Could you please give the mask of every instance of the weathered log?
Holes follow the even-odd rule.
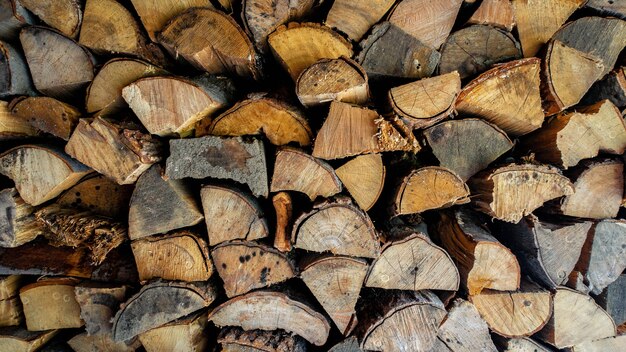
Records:
[[[148,0],[131,0],[132,4],[140,18],[144,28],[147,32],[149,37],[153,42],[157,42],[158,33],[163,29],[170,19],[189,9],[196,7],[202,7],[213,8],[213,6],[209,0],[191,0],[177,1],[169,0],[156,2]]]
[[[21,352],[35,352],[43,346],[59,332],[59,330],[35,331],[29,331],[23,327],[15,327],[0,328],[0,349],[8,351]]]
[[[498,335],[494,335],[494,340],[502,352],[552,352],[552,350],[544,345],[528,337],[510,338],[505,338]]]
[[[345,34],[352,40],[357,41],[361,40],[365,34],[369,31],[372,26],[379,22],[394,4],[393,0],[385,0],[373,2],[371,1],[361,1],[339,0],[334,2],[326,17],[325,24]]]
[[[481,317],[475,306],[470,302],[460,299],[456,299],[452,304],[445,320],[440,326],[438,332],[438,339],[444,349],[438,350],[442,352],[472,352],[476,351],[493,352],[497,350],[489,334],[489,328],[487,324]]]
[[[29,123],[38,130],[54,135],[67,141],[83,114],[75,107],[52,98],[46,97],[22,97],[12,101],[9,108],[12,114]]]
[[[147,331],[139,335],[139,340],[147,352],[174,351],[178,350],[192,352],[204,352],[209,345],[209,340],[205,330],[207,327],[207,317],[205,312],[192,315],[153,329]]]
[[[597,301],[600,306],[610,314],[612,318],[621,331],[625,322],[626,324],[626,302],[622,299],[626,293],[626,274],[622,274],[613,282],[607,286],[599,296],[597,296]]]
[[[382,192],[385,183],[386,173],[386,169],[380,154],[369,154],[358,156],[347,162],[340,167],[336,169],[336,173],[339,178],[358,205],[365,211],[370,210],[379,198]]]
[[[76,300],[74,292],[74,287],[78,284],[78,280],[67,278],[61,278],[59,279],[47,279],[25,286],[20,289],[20,299],[22,303],[26,322],[26,326],[29,331],[42,331],[46,330],[83,327],[84,323],[80,316],[80,307]]]
[[[217,339],[222,346],[222,352],[306,352],[307,346],[305,340],[296,335],[293,335],[281,330],[268,331],[260,330],[246,330],[236,327],[228,327],[221,330]]]
[[[275,248],[282,252],[290,252],[292,249],[291,233],[292,235],[292,218],[293,210],[292,199],[288,192],[281,191],[275,194],[272,198],[272,204],[273,204],[276,216],[276,225],[274,241],[274,248]]]
[[[30,206],[19,195],[15,188],[9,188],[0,191],[0,228],[0,247],[11,248],[17,247],[33,240],[38,236],[44,233],[44,228],[36,220],[34,214],[38,208]]]
[[[85,330],[90,335],[95,335],[106,336],[109,341],[112,328],[112,324],[111,320],[119,307],[120,303],[124,302],[128,295],[129,287],[124,285],[119,286],[91,283],[83,283],[74,287],[74,291],[76,300],[80,307],[80,317],[85,323]]]
[[[9,103],[4,101],[0,100],[0,141],[7,141],[27,138],[33,136],[37,136],[40,132],[30,124],[29,121],[19,116],[12,114],[10,110]]]
[[[33,84],[25,58],[21,51],[16,50],[14,46],[8,42],[0,41],[0,97],[25,94],[30,95],[34,95],[34,89]],[[4,23],[1,19],[0,23]],[[3,30],[0,27],[0,32]],[[8,0],[2,2],[9,2]]]
[[[15,40],[18,36],[21,28],[35,22],[35,20],[30,12],[25,9],[20,3],[19,1],[13,0],[2,0],[0,3],[0,39],[4,41],[6,40],[11,41]]]
[[[592,341],[587,341],[577,345],[573,346],[570,350],[572,352],[618,352],[623,349],[624,345],[626,342],[626,335],[621,335],[613,337],[608,337],[603,339]]]
[[[581,103],[587,105],[592,105],[599,101],[607,99],[619,108],[622,109],[626,107],[626,68],[623,66],[612,71],[601,80],[596,82],[589,90],[584,98],[583,98]]]
[[[504,29],[511,32],[515,24],[515,20],[512,5],[510,0],[486,0],[481,2],[481,4],[468,21],[469,24],[476,24],[493,26]]]
[[[8,276],[0,276],[0,327],[20,325],[24,320],[22,305],[19,298],[19,290],[24,281],[24,277],[19,275],[10,275]]]
[[[332,347],[329,351],[330,352],[363,352],[363,351],[360,347],[359,342],[355,336],[352,336],[345,339]]]
[[[128,215],[129,205],[133,190],[133,186],[129,185],[119,185],[115,182],[101,175],[94,175],[93,177],[89,177],[84,178],[78,183],[64,192],[56,199],[56,203],[64,207],[74,208],[88,210],[106,217],[117,219],[125,219]]]
[[[35,0],[19,0],[20,4],[35,15],[49,26],[55,28],[66,36],[72,38],[77,38],[83,14],[81,2],[74,0],[45,0],[41,1]]]
[[[96,351],[117,352],[133,352],[140,348],[141,344],[137,340],[133,340],[128,343],[124,342],[119,342],[113,341],[110,335],[90,335],[87,333],[81,333],[66,341],[74,352],[92,352]]]
[[[620,1],[610,0],[590,0],[586,3],[586,7],[593,9],[603,14],[621,18],[626,20],[626,4]]]

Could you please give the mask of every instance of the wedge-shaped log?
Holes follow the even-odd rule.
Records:
[[[194,285],[188,283],[174,282],[155,282],[142,287],[140,291],[123,304],[113,319],[112,337],[116,341],[127,341],[142,333],[188,315],[210,305],[218,296],[212,283],[198,283]]]
[[[25,286],[20,289],[20,299],[22,304],[26,322],[26,326],[29,331],[38,331],[69,328],[78,328],[85,325],[80,316],[80,307],[76,300],[74,292],[74,288],[78,282],[78,280],[67,278],[61,278],[59,279],[47,279]]]
[[[254,289],[266,287],[288,280],[296,275],[296,270],[292,262],[282,253],[270,247],[252,242],[236,241],[231,241],[220,244],[212,249],[211,253],[217,272],[222,280],[224,289],[228,298],[244,294]]]
[[[45,0],[41,1],[35,0],[19,0],[19,3],[25,8],[31,12],[48,25],[56,29],[68,37],[75,38],[78,34],[83,15],[80,1],[74,0]]]
[[[130,287],[121,285],[117,286],[108,284],[90,283],[76,285],[74,289],[76,300],[80,307],[80,314],[81,318],[85,323],[85,330],[90,335],[96,335],[107,336],[106,340],[110,340],[112,328],[112,324],[111,320],[118,309],[120,304],[126,300]]]
[[[94,174],[94,176],[81,179],[81,181],[66,191],[57,198],[56,203],[64,207],[88,210],[100,215],[117,219],[123,219],[128,216],[129,204],[133,190],[133,186],[129,185],[119,185],[115,182],[104,176]]]
[[[0,41],[0,74],[0,97],[25,94],[31,95],[34,94],[34,89],[27,64],[23,54],[19,51],[15,49],[13,45],[8,42]],[[2,2],[10,2],[9,0],[5,0]]]
[[[512,4],[509,0],[484,0],[468,21],[471,24],[476,24],[487,25],[504,29],[510,32],[515,25],[515,21]]]
[[[626,107],[626,67],[623,66],[612,71],[602,79],[594,84],[589,90],[586,96],[583,98],[581,103],[587,105],[592,105],[599,101],[607,99],[619,108],[622,109]]]
[[[475,306],[471,303],[462,299],[456,299],[452,304],[445,321],[441,324],[437,333],[441,348],[439,351],[460,352],[471,352],[475,351],[492,352],[496,352],[497,350],[489,334],[489,328],[486,322],[483,320]]]
[[[91,172],[91,170],[61,151],[40,146],[32,145],[22,145],[0,154],[0,173],[12,179],[15,183],[15,187],[24,201],[31,205],[36,206],[54,198],[75,184],[84,176]]]
[[[207,281],[213,273],[213,267],[206,242],[197,235],[189,231],[178,231],[164,236],[143,238],[132,242],[131,245],[140,280],[145,281],[155,278],[161,278],[167,280],[186,281],[190,282],[199,281]]]
[[[175,321],[162,326],[147,331],[139,335],[139,340],[147,352],[173,351],[178,350],[182,351],[197,352],[205,351],[209,344],[209,339],[206,333],[207,323],[207,318],[206,313],[202,312]]]
[[[334,195],[342,191],[342,185],[336,174],[332,167],[325,162],[310,155],[301,150],[293,148],[282,148],[277,152],[271,184],[270,192],[287,191],[297,191],[305,194],[313,201],[319,196],[326,198]]]
[[[28,11],[21,5],[19,1],[13,0],[2,0],[0,3],[0,13],[2,14],[0,18],[3,24],[2,28],[0,28],[0,39],[5,40],[12,41],[18,37],[20,29],[29,24],[35,23],[36,20],[29,11]]]
[[[38,350],[54,337],[60,330],[34,331],[28,331],[25,327],[14,327],[0,328],[0,349],[8,351],[21,352],[33,352]]]
[[[189,189],[183,182],[176,180],[163,180],[162,171],[160,165],[155,165],[143,174],[138,180],[130,201],[130,206],[128,222],[129,226],[129,237],[133,240],[159,233],[165,233],[169,231],[197,224],[203,220],[203,215]]]
[[[623,348],[626,343],[626,335],[620,335],[613,337],[608,337],[603,339],[592,341],[587,341],[577,345],[573,346],[571,349],[572,352],[618,352]]]
[[[48,97],[23,97],[12,101],[10,107],[11,113],[31,124],[35,129],[51,134],[64,140],[68,140],[72,132],[78,123],[82,113],[75,107],[52,98]]]
[[[0,141],[13,140],[21,139],[39,135],[39,131],[31,125],[29,121],[12,113],[8,102],[0,100]]]
[[[15,188],[10,188],[0,191],[0,209],[3,209],[0,213],[0,247],[9,248],[14,248],[31,241],[44,232],[44,228],[36,220],[34,214],[38,208],[30,206],[19,195]]]
[[[110,335],[89,335],[87,332],[76,335],[67,341],[67,344],[71,347],[74,352],[108,351],[113,352],[134,352],[142,346],[137,339],[127,342],[129,343],[113,341]]]
[[[510,338],[505,338],[498,335],[493,335],[494,340],[499,348],[504,352],[551,352],[552,350],[544,345],[528,337]]]
[[[380,246],[377,233],[368,215],[348,202],[341,199],[335,202],[324,202],[317,205],[314,210],[301,216],[296,221],[293,228],[294,247],[316,252],[324,252],[329,251],[335,254],[359,257],[376,258],[380,253]]]
[[[618,332],[621,332],[626,322],[626,302],[622,299],[626,293],[626,274],[622,274],[617,279],[607,286],[607,288],[597,297],[597,301],[600,306],[609,313],[618,327]]]
[[[361,259],[339,256],[323,255],[301,264],[302,271],[300,275],[302,279],[324,309],[329,315],[342,334],[348,335],[357,324],[355,308],[368,268],[367,262]]]
[[[217,338],[217,342],[221,344],[223,352],[235,352],[239,351],[260,352],[305,352],[307,349],[307,344],[305,340],[296,335],[294,335],[282,330],[264,331],[266,330],[244,330],[238,327],[226,327],[221,330]]]
[[[386,169],[380,154],[369,154],[356,157],[336,169],[336,174],[359,206],[365,211],[370,210],[379,198],[382,192],[384,186],[386,175]]]
[[[169,20],[191,8],[198,7],[203,7],[214,8],[209,0],[185,0],[181,1],[169,0],[156,2],[149,0],[131,0],[132,4],[140,18],[141,21],[150,38],[153,42],[157,42],[158,33],[165,27]]]
[[[344,33],[351,39],[358,42],[369,30],[374,25],[382,19],[382,18],[394,4],[394,1],[390,0],[376,1],[378,2],[364,1],[337,0],[333,3],[326,19],[325,24]]]
[[[330,352],[363,352],[363,351],[360,347],[358,339],[354,336],[351,336],[338,343],[332,347],[329,351]]]

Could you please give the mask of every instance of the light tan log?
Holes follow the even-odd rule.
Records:
[[[10,107],[11,113],[24,121],[26,121],[36,129],[53,135],[67,141],[83,114],[75,107],[52,98],[46,97],[23,97],[15,99],[11,102]]]
[[[0,207],[3,211],[0,215],[0,247],[11,248],[17,247],[33,240],[43,233],[44,229],[35,219],[34,214],[38,207],[33,207],[26,203],[19,195],[15,188],[8,188],[0,191]]]
[[[381,20],[384,15],[389,11],[395,2],[391,0],[372,1],[362,0],[351,1],[353,0],[339,0],[334,2],[326,18],[325,24],[340,31],[339,32],[344,33],[351,39],[358,42],[368,32],[371,27]]]
[[[78,282],[78,280],[66,278],[58,279],[47,279],[25,286],[20,289],[20,299],[23,306],[27,329],[30,331],[39,331],[55,329],[72,328],[78,328],[85,325],[80,316],[80,307],[75,298],[74,287]]]
[[[81,181],[60,195],[56,201],[57,204],[65,207],[89,210],[97,214],[112,218],[125,218],[128,214],[130,200],[133,190],[133,186],[129,185],[120,185],[102,175],[95,175],[81,179]]]
[[[469,24],[473,24],[488,25],[504,29],[510,32],[514,28],[515,22],[512,5],[510,0],[484,0],[468,21]]]
[[[8,351],[23,352],[33,352],[38,350],[43,346],[59,332],[59,330],[35,331],[33,332],[29,331],[22,327],[13,327],[9,328],[0,328],[0,349]]]
[[[45,0],[41,1],[35,0],[19,0],[20,4],[35,15],[49,26],[58,30],[67,37],[76,38],[78,34],[83,15],[80,1],[74,0]]]
[[[130,0],[133,6],[137,12],[146,31],[151,41],[156,42],[158,33],[163,29],[170,19],[189,9],[196,7],[201,7],[214,8],[209,0],[187,0],[179,1],[169,0],[156,2],[148,0]]]
[[[440,325],[438,333],[438,339],[446,348],[438,351],[444,352],[448,351],[453,352],[472,352],[476,351],[491,352],[496,352],[497,350],[489,334],[489,328],[486,322],[483,320],[475,306],[471,303],[462,299],[456,299],[451,306],[445,321]]]
[[[111,320],[119,308],[119,304],[126,300],[130,287],[121,285],[102,284],[89,282],[75,286],[74,291],[76,300],[80,307],[80,314],[81,318],[85,323],[85,329],[88,335],[99,335],[104,337],[102,342],[107,342],[111,343],[111,334],[112,324]]]
[[[500,347],[503,352],[551,352],[552,350],[538,342],[528,337],[512,338],[505,338],[498,335],[493,335],[494,339],[498,347]]]
[[[74,352],[91,352],[96,351],[119,352],[133,352],[140,348],[141,346],[140,342],[136,339],[126,343],[113,341],[110,335],[90,335],[87,333],[81,333],[76,335],[67,341],[67,344],[71,347]]]
[[[180,319],[157,328],[149,330],[139,335],[139,340],[147,352],[174,351],[178,350],[192,352],[204,352],[209,345],[209,339],[206,333],[207,323],[207,314],[203,312]]]
[[[603,339],[592,341],[587,341],[577,345],[573,346],[570,350],[573,352],[618,352],[622,350],[626,343],[626,335],[620,335],[613,337],[608,337]]]
[[[19,116],[12,114],[9,107],[9,103],[4,101],[0,100],[0,141],[5,141],[25,138],[38,135],[39,131],[30,124],[29,121]]]
[[[281,191],[275,194],[272,198],[272,204],[273,204],[276,216],[276,227],[274,239],[274,248],[278,249],[281,252],[290,252],[292,249],[292,242],[291,238],[292,230],[292,217],[293,211],[292,198],[288,192]]]
[[[370,210],[379,198],[382,192],[384,186],[386,174],[386,169],[380,154],[367,154],[358,156],[342,165],[342,166],[336,169],[336,173],[339,178],[358,205],[365,211]]]

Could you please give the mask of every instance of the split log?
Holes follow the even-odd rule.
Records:
[[[76,300],[80,307],[80,314],[81,318],[85,323],[85,329],[88,335],[106,336],[109,341],[112,328],[112,324],[111,320],[122,302],[126,299],[129,287],[125,286],[117,286],[89,283],[76,285],[74,291]]]
[[[558,348],[570,347],[587,341],[591,341],[617,335],[615,324],[609,315],[595,303],[591,297],[567,288],[559,288],[554,295],[553,302],[554,308],[554,312],[547,325],[539,332],[537,336],[544,341]]]
[[[516,136],[524,135],[541,127],[544,117],[541,104],[540,87],[540,59],[532,58],[508,62],[483,73],[463,88],[456,102],[456,108],[459,113],[477,116],[495,124],[509,134]]]
[[[260,330],[253,330],[247,331],[237,327],[228,327],[221,330],[216,341],[223,346],[221,352],[306,352],[307,346],[305,340],[296,335],[293,335],[281,330],[268,331]]]
[[[335,100],[359,105],[367,103],[370,97],[367,73],[359,64],[349,58],[343,56],[337,59],[322,59],[318,61],[302,71],[296,83],[296,93],[300,102],[306,107],[311,107],[320,105]]]
[[[228,298],[244,294],[254,289],[266,287],[285,281],[296,276],[296,269],[291,261],[282,253],[270,247],[252,242],[236,241],[231,241],[220,244],[211,250],[211,255],[217,271],[223,282],[223,287]]]
[[[626,322],[626,303],[623,298],[626,294],[626,274],[621,274],[615,281],[608,285],[604,291],[597,297],[597,302],[612,318],[620,331]]]
[[[361,1],[339,0],[334,2],[325,20],[325,24],[340,31],[339,32],[344,33],[351,39],[355,41],[361,40],[365,34],[369,31],[371,27],[380,21],[383,17],[391,8],[396,2],[391,0],[385,0],[373,2],[371,1]]]
[[[87,167],[73,159],[61,151],[40,146],[32,145],[22,145],[0,154],[0,173],[12,179],[20,195],[25,202],[31,205],[36,206],[54,198],[75,184],[84,176],[91,172]]]
[[[42,1],[36,0],[19,0],[20,4],[35,15],[45,23],[60,32],[64,35],[71,38],[77,38],[83,15],[80,2],[76,0],[46,0]]]
[[[393,208],[394,214],[400,215],[421,213],[428,210],[448,208],[455,205],[468,203],[470,194],[469,189],[462,179],[452,171],[442,167],[428,166],[413,171],[403,179],[401,184],[396,193]]]
[[[12,0],[0,0],[0,40],[12,41],[17,38],[21,29],[26,26],[35,22],[35,20],[30,12],[25,9],[20,3],[20,1]]]
[[[430,351],[437,339],[437,331],[446,314],[443,304],[436,295],[429,291],[389,291],[374,296],[367,300],[368,304],[363,306],[358,315],[360,323],[355,333],[361,342],[361,348],[365,350],[392,352],[401,351]]]
[[[52,98],[46,97],[22,97],[11,101],[10,108],[12,114],[29,123],[38,130],[54,135],[67,141],[78,123],[82,113],[75,107]]]
[[[454,103],[461,89],[461,80],[457,71],[430,78],[426,78],[415,82],[393,88],[388,92],[388,98],[395,113],[405,122],[407,126],[413,129],[419,129],[428,127],[453,114],[454,107]]]
[[[288,192],[279,192],[272,197],[272,201],[276,216],[276,227],[274,241],[274,248],[278,249],[281,252],[290,252],[292,249],[292,242],[291,238],[292,228],[292,215],[293,209],[291,197]]]
[[[11,275],[7,276],[0,276],[0,300],[4,300],[9,298],[16,297],[19,293],[19,288],[23,281],[23,277],[19,275]]]
[[[586,4],[587,7],[598,11],[602,14],[621,18],[626,20],[626,4],[620,1],[610,0],[589,0]]]
[[[352,45],[341,36],[327,27],[313,23],[303,23],[301,24],[292,22],[287,25],[280,25],[268,38],[268,43],[273,54],[276,59],[290,75],[294,82],[296,82],[301,73],[307,68],[321,59],[336,59],[342,56],[353,57]]]
[[[128,216],[129,204],[133,190],[133,186],[127,185],[120,185],[102,175],[95,175],[91,177],[84,178],[78,183],[66,191],[57,198],[56,203],[63,207],[74,208],[88,210],[106,217],[117,219],[124,219]]]
[[[11,275],[7,276],[0,276],[0,327],[21,325],[24,320],[22,305],[20,301],[19,294],[20,285],[23,285],[23,277],[19,275]]]
[[[316,138],[312,155],[319,158],[328,160],[333,159],[338,159],[362,154],[377,153],[389,151],[405,151],[415,153],[420,150],[419,144],[413,135],[410,129],[405,126],[403,122],[398,119],[386,120],[373,110],[356,106],[346,103],[333,101],[330,106],[330,110],[326,119]]]
[[[129,225],[129,238],[133,240],[197,224],[203,220],[203,215],[189,189],[183,182],[176,180],[164,180],[161,175],[162,169],[158,164],[148,170],[138,179],[130,201],[130,207],[128,221]]]
[[[122,91],[122,96],[139,119],[149,132],[161,136],[172,136],[177,134],[183,137],[191,135],[193,131],[195,123],[216,113],[230,104],[234,88],[230,79],[207,75],[203,75],[192,79],[186,79],[170,76],[163,76],[142,78],[127,86]]]
[[[561,174],[559,170],[551,166],[527,163],[518,165],[510,164],[484,171],[471,178],[468,183],[472,192],[472,201],[477,209],[497,219],[513,223],[517,223],[525,216],[530,214],[549,200],[573,194],[575,190],[573,185],[569,179]]]
[[[342,185],[332,167],[325,162],[309,155],[301,150],[293,148],[282,148],[277,152],[271,184],[270,192],[287,191],[297,191],[306,194],[312,201],[319,197],[328,198],[342,191]]]
[[[530,336],[544,327],[552,315],[552,298],[551,293],[530,282],[523,282],[519,290],[514,292],[486,290],[476,295],[470,296],[470,300],[493,331],[505,337],[517,337]]]
[[[390,22],[383,22],[373,27],[370,35],[361,41],[360,45],[362,49],[355,60],[365,69],[369,78],[376,81],[400,79],[419,79],[431,76],[439,63],[440,55],[438,51],[405,32]]]
[[[260,78],[259,60],[251,42],[245,33],[231,17],[218,11],[207,8],[192,8],[171,19],[158,36],[159,43],[165,47],[173,57],[180,57],[197,69],[213,74],[224,74],[228,73],[255,79]]]
[[[538,160],[550,163],[566,169],[577,164],[583,159],[595,157],[600,153],[621,154],[626,150],[626,125],[618,109],[608,99],[587,107],[580,108],[575,111],[560,114],[548,121],[544,128],[529,136],[523,141],[522,149],[532,151]]]
[[[339,343],[333,346],[328,352],[363,352],[359,345],[359,342],[355,336],[352,336],[345,339]]]
[[[359,207],[365,211],[369,211],[374,205],[381,195],[385,183],[386,173],[386,169],[380,154],[367,154],[358,156],[344,164],[335,170],[337,175]]]
[[[33,84],[25,58],[21,51],[16,50],[9,42],[0,41],[0,97],[16,95],[34,95],[34,89]],[[0,27],[0,32],[3,30]]]
[[[451,34],[442,47],[441,52],[441,59],[439,67],[440,74],[457,71],[462,79],[470,78],[489,69],[492,65],[518,59],[521,58],[521,52],[520,45],[514,37],[509,33],[489,26],[481,25],[475,25],[458,30]],[[509,3],[509,0],[487,0],[491,2],[498,1],[501,3]]]
[[[94,60],[90,52],[72,40],[52,30],[34,26],[23,29],[20,33],[20,41],[23,48],[33,82],[37,90],[46,95],[63,100],[71,99],[75,95],[80,93],[94,78]]]
[[[594,83],[604,75],[604,67],[601,59],[588,53],[582,52],[568,46],[557,40],[549,42],[543,65],[542,75],[544,76],[542,89],[545,95],[544,106],[547,115],[555,114],[565,109],[578,104],[583,97]]]
[[[83,333],[76,335],[67,341],[67,344],[71,347],[74,352],[93,352],[97,351],[116,352],[133,352],[140,348],[141,344],[136,340],[128,343],[113,341],[110,335],[90,335],[86,333]]]
[[[474,24],[487,25],[504,29],[510,32],[515,25],[515,21],[513,12],[513,8],[510,0],[484,0],[477,9],[467,23]]]
[[[183,318],[167,324],[147,331],[139,335],[139,340],[147,352],[176,351],[200,352],[205,351],[209,345],[208,337],[206,333],[207,323],[207,318],[206,313],[202,313]]]
[[[426,0],[405,0],[398,3],[389,15],[389,21],[410,35],[414,37],[423,43],[437,49],[443,44],[450,33],[458,13],[462,4],[462,0],[448,0],[433,2]]]
[[[585,3],[585,0],[550,0],[546,1],[536,0],[514,0],[512,3],[517,27],[523,52],[525,57],[532,57],[536,55],[542,47],[557,31],[573,13]]]
[[[455,352],[472,352],[476,351],[491,352],[496,352],[497,350],[489,334],[489,327],[479,314],[475,306],[469,302],[461,299],[456,299],[453,303],[445,320],[439,328],[438,335],[438,339],[446,347],[446,351]],[[444,352],[442,349],[438,351]]]
[[[210,247],[226,241],[240,239],[249,241],[267,237],[269,232],[267,221],[264,216],[263,211],[255,198],[235,188],[231,187],[212,185],[207,185],[202,188],[200,193],[205,216],[208,236]]]
[[[426,234],[416,233],[402,240],[387,243],[383,248],[380,256],[373,261],[365,282],[365,286],[387,289],[408,290],[445,290],[454,291],[458,290],[460,279],[458,270],[446,251],[432,243]]]
[[[301,263],[301,278],[330,317],[343,335],[349,335],[357,323],[355,307],[369,266],[365,260],[347,257],[324,255],[316,258],[307,263]]]
[[[447,251],[457,265],[461,278],[461,282],[470,295],[477,295],[484,289],[507,291],[513,291],[518,289],[520,284],[520,267],[516,258],[509,249],[496,240],[487,229],[480,224],[476,216],[467,210],[458,210],[453,213],[442,213],[433,234]]]
[[[8,328],[0,328],[0,349],[5,351],[24,352],[33,352],[38,350],[43,346],[57,334],[60,330],[36,331],[29,331],[22,327],[10,327]]]
[[[133,6],[140,18],[144,28],[145,28],[151,41],[157,42],[158,33],[163,29],[170,19],[189,9],[196,7],[202,7],[213,8],[213,6],[209,0],[193,0],[175,1],[169,0],[156,2],[148,0],[131,0]]]
[[[573,352],[618,352],[623,349],[626,343],[626,335],[619,335],[621,336],[610,337],[598,340],[592,341],[587,341],[572,347],[571,350]]]
[[[145,281],[155,278],[161,278],[166,280],[189,281],[207,281],[213,273],[213,265],[209,256],[209,250],[205,241],[200,237],[189,231],[178,231],[165,236],[149,237],[133,241],[131,245],[140,280]]]
[[[551,222],[543,221],[533,215],[524,218],[516,224],[498,222],[498,239],[515,253],[525,273],[531,276],[545,287],[555,289],[560,285],[564,285],[577,262],[591,226],[592,222]]]
[[[140,291],[123,304],[113,319],[112,336],[115,341],[127,341],[149,330],[156,328],[209,306],[218,296],[212,283],[198,283],[194,285],[188,283],[174,282],[156,282],[143,286]]]
[[[512,338],[505,338],[498,335],[494,335],[495,340],[497,343],[498,347],[500,347],[502,352],[552,352],[552,349],[551,349],[528,337]]]
[[[166,71],[141,60],[132,58],[115,58],[106,62],[100,69],[87,89],[85,103],[87,113],[94,113],[102,111],[100,114],[108,114],[116,112],[127,106],[122,96],[122,92],[123,88],[142,78],[166,74]]]
[[[272,330],[281,329],[298,335],[317,346],[324,345],[327,341],[330,329],[329,323],[323,315],[315,311],[309,306],[301,301],[290,298],[287,294],[281,292],[261,291],[256,291],[251,293],[233,298],[210,311],[208,316],[209,320],[219,327],[228,326],[238,326],[246,330]]]
[[[58,279],[47,279],[22,287],[20,291],[20,299],[22,303],[26,322],[26,326],[29,331],[39,331],[55,329],[74,328],[82,327],[84,324],[80,316],[80,307],[76,300],[74,292],[74,288],[78,282],[78,280],[67,278],[62,278]]]
[[[38,208],[28,205],[19,195],[15,188],[9,188],[0,191],[0,228],[0,247],[8,248],[12,248],[20,246],[33,240],[44,232],[43,227],[36,220],[34,214]]]
[[[31,125],[29,121],[19,116],[12,114],[9,107],[9,103],[4,101],[0,100],[0,141],[10,141],[10,140],[27,138],[33,136],[37,136],[40,132]]]
[[[294,224],[292,237],[295,241],[294,247],[316,252],[324,252],[329,251],[336,255],[342,255],[358,257],[375,258],[380,255],[380,246],[377,233],[372,222],[365,212],[341,199],[335,202],[326,201],[315,206],[314,210],[301,216]]]
[[[313,138],[313,134],[306,118],[300,109],[278,100],[259,95],[238,103],[234,106],[214,119],[208,117],[198,122],[195,132],[195,138],[207,135],[230,136],[263,135],[274,145],[284,145],[292,143],[296,143],[301,146],[309,146]]]
[[[278,27],[291,21],[299,20],[310,13],[315,3],[315,0],[243,0],[241,5],[242,9],[242,18],[246,30],[250,35],[256,47],[261,53],[265,54],[269,53],[269,48],[267,40],[269,35]]]
[[[619,108],[622,109],[626,107],[626,67],[623,66],[611,72],[601,80],[595,83],[589,90],[586,95],[582,100],[582,104],[591,105],[599,101],[607,99]]]

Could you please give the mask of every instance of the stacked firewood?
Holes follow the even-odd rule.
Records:
[[[626,219],[624,191],[626,80],[626,1],[616,0],[182,0],[0,0],[0,195],[0,351],[336,351],[470,352],[481,351],[624,351],[626,347]]]

